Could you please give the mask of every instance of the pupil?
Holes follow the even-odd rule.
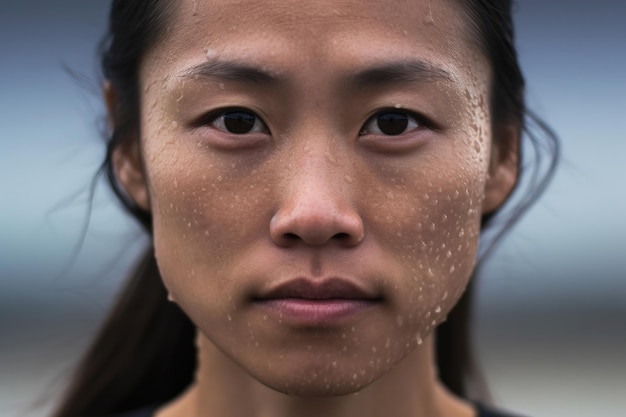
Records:
[[[377,116],[377,125],[381,132],[387,135],[398,135],[403,133],[406,129],[408,125],[409,121],[407,114],[395,113],[385,113]]]
[[[250,113],[238,111],[225,113],[223,116],[224,125],[229,132],[238,134],[242,134],[249,133],[253,128],[255,123],[256,117]]]

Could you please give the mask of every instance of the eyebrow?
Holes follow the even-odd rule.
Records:
[[[348,82],[359,88],[368,87],[374,87],[403,82],[432,82],[442,80],[455,82],[455,78],[446,70],[433,64],[420,60],[403,60],[392,62],[387,62],[364,69],[348,76]],[[280,77],[264,69],[247,64],[234,61],[216,60],[208,60],[183,71],[180,75],[186,78],[207,78],[219,81],[249,83],[261,85],[274,84],[280,81]]]
[[[278,81],[278,77],[265,70],[246,64],[233,61],[215,60],[208,60],[183,71],[180,75],[186,78],[205,78],[214,79],[218,81],[235,82],[250,83],[262,85],[267,84],[273,84]]]
[[[420,60],[403,60],[374,66],[363,70],[350,77],[352,82],[359,87],[373,87],[404,82],[433,82],[442,80],[456,82],[455,78],[446,70],[433,64]]]

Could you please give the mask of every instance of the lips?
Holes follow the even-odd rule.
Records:
[[[353,299],[374,300],[378,298],[371,292],[367,291],[359,286],[348,280],[340,278],[332,278],[315,280],[304,278],[298,278],[279,285],[275,288],[262,295],[259,299],[273,299],[296,298],[315,300],[342,299]]]
[[[279,319],[297,325],[328,325],[334,322],[339,321],[376,305],[381,301],[380,297],[349,280],[340,278],[317,279],[299,278],[278,285],[255,299],[256,303],[270,312],[278,315]]]

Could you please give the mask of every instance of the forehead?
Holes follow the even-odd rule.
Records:
[[[453,0],[389,0],[385,1],[331,0],[302,1],[298,0],[220,0],[216,1],[185,0],[175,3],[173,14],[166,23],[166,33],[147,55],[140,70],[144,75],[155,70],[160,72],[166,67],[176,72],[216,56],[254,64],[274,73],[295,71],[300,73],[307,68],[316,68],[316,76],[378,63],[382,61],[415,58],[434,64],[456,78],[463,78],[469,73],[485,73],[489,68],[469,33],[466,17],[461,2]]]

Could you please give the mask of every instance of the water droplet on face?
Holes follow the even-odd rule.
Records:
[[[329,152],[326,152],[325,155],[326,159],[331,163],[333,164],[337,164],[337,160],[333,154]]]
[[[442,300],[446,300],[448,296],[448,292],[446,291],[445,291],[442,297]]]
[[[446,256],[448,258],[450,258],[452,256],[452,252],[451,251],[447,251]]]
[[[417,345],[421,345],[423,342],[422,337],[421,339],[421,335],[418,334],[416,337],[416,341]]]
[[[455,272],[455,267],[453,264],[450,268],[449,272],[451,273]]]
[[[436,225],[435,223],[431,223],[430,228],[431,231],[435,231],[436,229]]]
[[[404,323],[404,319],[400,315],[396,317],[396,322],[398,326],[398,327],[402,327]]]
[[[227,315],[227,319],[230,323],[232,321],[232,317],[229,315]]]
[[[437,306],[435,310],[436,313],[440,313],[441,311],[441,307],[439,306]]]

